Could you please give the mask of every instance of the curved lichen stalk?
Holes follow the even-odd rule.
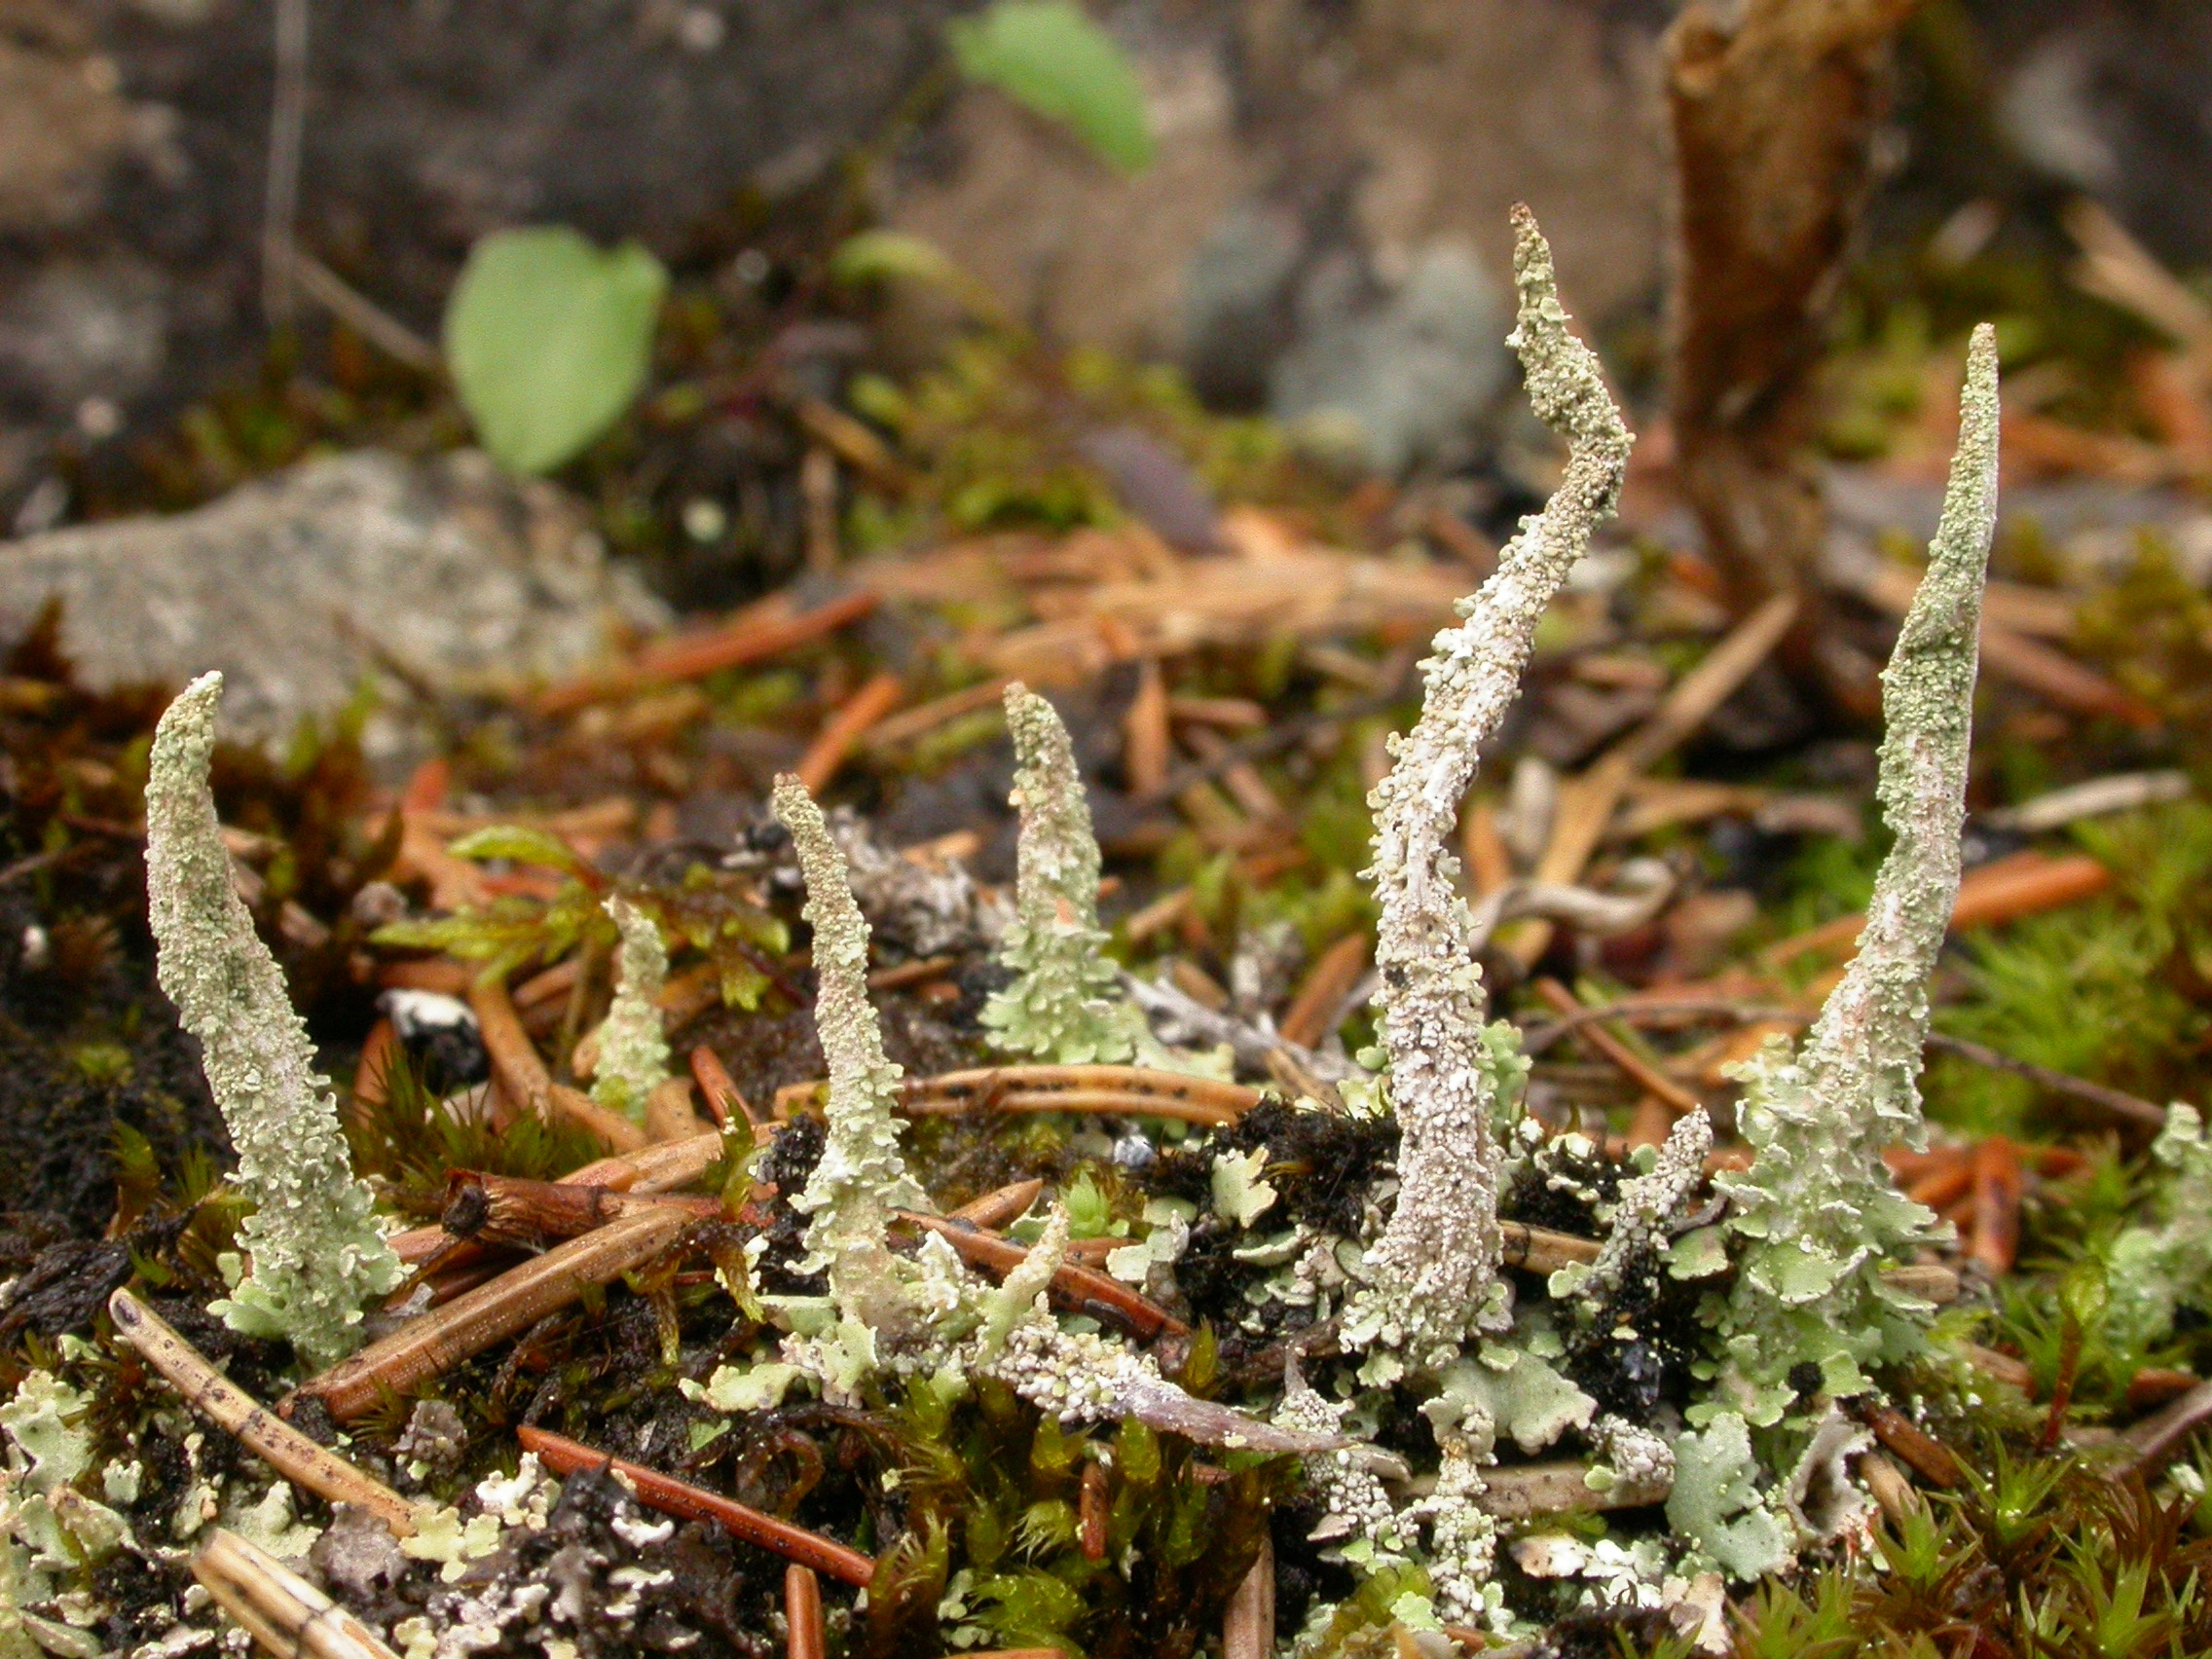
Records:
[[[1491,1118],[1513,1058],[1485,1027],[1486,1000],[1474,955],[1472,919],[1456,884],[1459,865],[1450,850],[1459,803],[1475,773],[1480,745],[1495,730],[1518,690],[1538,619],[1618,498],[1632,440],[1591,351],[1571,335],[1557,296],[1550,253],[1530,212],[1520,206],[1514,212],[1519,319],[1511,341],[1522,357],[1529,396],[1539,418],[1569,440],[1569,457],[1560,487],[1541,514],[1527,518],[1479,593],[1459,607],[1467,621],[1437,636],[1426,663],[1423,710],[1413,731],[1391,744],[1396,763],[1370,798],[1376,824],[1373,879],[1381,912],[1376,956],[1390,1092],[1402,1129],[1397,1207],[1363,1270],[1370,1281],[1348,1309],[1346,1342],[1400,1348],[1418,1363],[1435,1363],[1497,1315],[1496,1152]]]
[[[287,1338],[311,1366],[330,1365],[356,1346],[361,1307],[396,1286],[404,1270],[375,1222],[371,1191],[352,1174],[335,1097],[316,1071],[304,1024],[292,1008],[281,973],[237,895],[207,781],[222,677],[209,674],[193,682],[162,715],[152,747],[146,799],[148,895],[160,984],[202,1048],[202,1065],[238,1155],[238,1186],[254,1207],[238,1234],[251,1272],[216,1309],[240,1333]]]
[[[889,1250],[888,1227],[894,1208],[928,1208],[927,1198],[905,1170],[895,1114],[902,1069],[885,1056],[877,1017],[866,993],[869,931],[849,886],[846,866],[819,807],[798,778],[788,774],[778,778],[772,798],[776,815],[791,834],[808,895],[802,913],[813,930],[812,956],[818,984],[815,1018],[828,1072],[828,1135],[824,1153],[793,1205],[811,1217],[805,1239],[810,1267],[827,1265],[832,1296],[843,1314],[874,1331],[898,1337],[912,1323],[906,1285],[912,1267]]]
[[[1012,801],[1019,810],[1015,918],[1007,930],[997,959],[1014,977],[986,1005],[979,1017],[1004,1049],[1050,1055],[1062,1065],[1125,1061],[1134,1052],[1132,1010],[1117,995],[1118,968],[1104,950],[1109,938],[1097,919],[1097,896],[1101,860],[1069,734],[1050,702],[1015,682],[1004,692],[1007,720],[1018,759]]]
[[[1880,868],[1856,956],[1795,1057],[1778,1042],[1748,1068],[1740,1123],[1757,1157],[1749,1172],[1718,1181],[1737,1206],[1731,1229],[1751,1241],[1722,1317],[1734,1375],[1755,1397],[1750,1419],[1771,1422],[1788,1404],[1792,1366],[1819,1365],[1827,1393],[1848,1395],[1863,1386],[1860,1364],[1901,1357],[1915,1346],[1925,1307],[1881,1282],[1879,1268],[1929,1239],[1936,1218],[1897,1192],[1880,1160],[1886,1146],[1925,1144],[1917,1083],[1929,1021],[1927,987],[1957,896],[1983,584],[1996,517],[2000,411],[1995,338],[1986,324],[1972,336],[1962,401],[1959,444],[1930,562],[1883,676],[1885,725],[1877,795],[1897,841]]]

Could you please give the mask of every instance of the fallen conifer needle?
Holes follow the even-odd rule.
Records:
[[[190,1564],[195,1577],[241,1629],[276,1659],[397,1659],[397,1655],[353,1615],[261,1548],[228,1530],[216,1529]]]
[[[589,1286],[604,1284],[659,1255],[694,1218],[682,1208],[657,1208],[616,1220],[525,1263],[406,1325],[299,1387],[295,1395],[320,1398],[337,1422],[349,1422],[368,1413],[387,1394],[404,1397],[424,1383],[573,1301]]]
[[[522,1446],[555,1473],[567,1474],[588,1469],[608,1469],[627,1482],[640,1502],[664,1514],[717,1523],[734,1536],[848,1584],[865,1587],[874,1577],[875,1560],[829,1538],[684,1482],[551,1432],[525,1425],[516,1430]]]
[[[406,1538],[416,1530],[414,1506],[398,1493],[295,1429],[225,1378],[189,1343],[127,1290],[119,1289],[109,1298],[109,1310],[118,1336],[181,1394],[189,1405],[229,1433],[287,1480],[331,1503],[354,1503],[383,1520],[395,1535]]]

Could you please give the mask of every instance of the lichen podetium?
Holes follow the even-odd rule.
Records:
[[[889,1250],[888,1228],[894,1208],[927,1208],[927,1198],[905,1169],[895,1113],[902,1071],[885,1056],[875,1013],[866,992],[869,929],[852,894],[845,865],[819,807],[795,775],[779,777],[773,794],[774,811],[792,836],[808,894],[802,914],[813,930],[812,956],[818,983],[815,1018],[828,1071],[828,1137],[824,1152],[793,1206],[811,1216],[806,1237],[810,1262],[828,1266],[831,1294],[846,1317],[895,1337],[905,1334],[916,1318],[904,1289],[912,1266]]]
[[[238,1234],[250,1269],[217,1309],[234,1330],[286,1338],[312,1366],[327,1366],[357,1346],[361,1308],[398,1283],[404,1270],[375,1222],[371,1191],[352,1172],[334,1093],[313,1065],[313,1051],[277,966],[235,891],[208,781],[222,676],[210,673],[194,682],[162,716],[153,743],[146,797],[148,893],[161,986],[202,1047],[203,1070],[238,1154],[238,1185],[254,1207]]]
[[[1996,518],[2000,410],[1995,334],[1986,324],[1973,334],[1962,396],[1959,443],[1929,565],[1883,675],[1885,730],[1877,793],[1896,842],[1880,868],[1855,958],[1797,1053],[1778,1040],[1741,1072],[1747,1087],[1738,1121],[1756,1157],[1750,1171],[1715,1180],[1736,1208],[1729,1228],[1749,1244],[1724,1306],[1716,1309],[1732,1382],[1753,1425],[1777,1422],[1796,1395],[1788,1375],[1795,1366],[1817,1366],[1825,1393],[1844,1397],[1863,1390],[1862,1364],[1905,1358],[1918,1347],[1929,1307],[1881,1280],[1880,1270],[1935,1236],[1936,1217],[1897,1191],[1880,1158],[1886,1146],[1925,1144],[1918,1081],[1929,1019],[1928,984],[1957,897],[1983,585]]]
[[[1118,970],[1104,950],[1109,939],[1096,914],[1101,860],[1069,734],[1050,702],[1015,682],[1005,692],[1006,715],[1018,760],[1012,799],[1019,811],[1015,918],[1007,930],[998,958],[1014,978],[986,1004],[980,1017],[1003,1049],[1049,1055],[1060,1064],[1116,1063],[1131,1058],[1138,1018],[1117,991]]]
[[[1423,711],[1411,732],[1393,741],[1394,766],[1370,798],[1376,821],[1372,879],[1381,909],[1376,954],[1390,1096],[1403,1131],[1396,1208],[1364,1266],[1369,1282],[1347,1310],[1346,1345],[1395,1350],[1416,1366],[1439,1365],[1480,1328],[1496,1328],[1502,1320],[1496,1197],[1498,1156],[1491,1119],[1515,1067],[1484,1021],[1488,1005],[1474,952],[1472,916],[1456,884],[1459,865],[1450,849],[1459,804],[1476,771],[1480,746],[1496,728],[1517,693],[1540,616],[1618,498],[1633,439],[1604,386],[1595,353],[1571,335],[1556,290],[1550,250],[1528,208],[1514,212],[1519,318],[1511,339],[1524,364],[1528,393],[1538,417],[1568,439],[1570,455],[1559,488],[1541,513],[1526,518],[1482,590],[1459,606],[1465,622],[1438,635],[1425,664]]]

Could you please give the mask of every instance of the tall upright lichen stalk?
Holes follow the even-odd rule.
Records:
[[[1475,773],[1480,745],[1494,731],[1517,692],[1538,620],[1597,528],[1613,511],[1633,440],[1605,388],[1596,356],[1571,335],[1557,296],[1550,251],[1528,208],[1514,209],[1519,322],[1511,340],[1524,364],[1528,393],[1539,419],[1568,439],[1569,457],[1560,487],[1542,512],[1525,519],[1491,579],[1461,608],[1465,623],[1439,634],[1426,663],[1423,712],[1411,733],[1393,742],[1394,767],[1370,797],[1376,823],[1373,878],[1381,911],[1376,956],[1390,1092],[1402,1130],[1397,1207],[1364,1268],[1369,1281],[1349,1310],[1346,1341],[1399,1349],[1417,1364],[1438,1363],[1476,1330],[1497,1322],[1496,1150],[1491,1117],[1513,1059],[1485,1025],[1486,999],[1474,954],[1472,917],[1455,883],[1459,865],[1450,850],[1461,799]]]
[[[829,1073],[828,1143],[794,1206],[811,1217],[805,1240],[811,1262],[828,1267],[831,1293],[841,1312],[874,1331],[901,1334],[912,1323],[906,1285],[911,1267],[889,1250],[888,1228],[893,1208],[926,1208],[929,1201],[904,1165],[895,1114],[902,1069],[887,1058],[866,986],[869,930],[851,892],[845,861],[802,781],[788,773],[776,780],[773,808],[793,839],[808,894],[802,914],[813,930],[812,957],[817,978],[816,1023]]]
[[[1014,979],[988,1002],[979,1017],[1005,1049],[1048,1055],[1064,1064],[1123,1062],[1134,1052],[1132,1012],[1115,993],[1117,967],[1104,951],[1109,937],[1098,922],[1097,898],[1101,860],[1068,731],[1048,700],[1015,682],[1005,692],[1006,713],[1017,758],[1013,800],[1019,812],[1015,918],[1007,930],[998,957]]]
[[[328,1365],[356,1346],[361,1308],[398,1283],[403,1268],[375,1222],[371,1191],[353,1175],[334,1095],[315,1070],[305,1026],[291,1006],[282,976],[236,893],[207,780],[223,677],[211,673],[193,682],[164,713],[154,737],[146,797],[148,892],[160,984],[202,1048],[203,1070],[238,1155],[238,1184],[254,1207],[238,1234],[251,1272],[216,1309],[233,1328],[251,1335],[285,1337],[312,1365]]]
[[[1794,1394],[1787,1378],[1794,1365],[1817,1364],[1829,1394],[1859,1392],[1863,1362],[1902,1357],[1916,1346],[1926,1306],[1883,1283],[1878,1269],[1929,1238],[1936,1217],[1897,1192],[1880,1160],[1885,1146],[1924,1144],[1917,1081],[1929,1020],[1927,986],[1956,901],[1983,584],[1996,515],[2000,414],[1996,343],[1986,324],[1972,336],[1962,401],[1959,444],[1930,562],[1883,677],[1885,724],[1877,795],[1897,841],[1880,868],[1856,956],[1795,1058],[1778,1042],[1748,1067],[1740,1123],[1757,1157],[1749,1172],[1716,1183],[1734,1199],[1733,1231],[1751,1241],[1722,1317],[1731,1370],[1753,1423],[1775,1421]]]

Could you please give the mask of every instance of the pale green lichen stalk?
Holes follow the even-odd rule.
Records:
[[[2153,1209],[2157,1225],[2129,1227],[2115,1240],[2110,1260],[2107,1333],[2118,1342],[2146,1348],[2169,1337],[2177,1312],[2185,1307],[2212,1314],[2212,1144],[2198,1112],[2178,1102],[2169,1108],[2167,1123],[2152,1149],[2153,1161],[2162,1171],[2154,1189]]]
[[[195,682],[164,714],[154,739],[146,796],[148,892],[161,986],[202,1047],[204,1072],[238,1155],[238,1185],[254,1207],[238,1234],[251,1268],[230,1298],[214,1305],[232,1327],[248,1335],[285,1337],[311,1365],[329,1365],[355,1346],[361,1308],[398,1283],[404,1270],[375,1222],[371,1191],[352,1174],[334,1094],[314,1069],[305,1026],[290,1005],[282,976],[236,894],[207,780],[222,676],[211,673]]]
[[[1018,760],[1012,801],[1019,810],[1015,917],[1004,936],[998,959],[1013,980],[989,1000],[980,1016],[1003,1049],[1051,1056],[1060,1064],[1119,1063],[1134,1053],[1131,1013],[1117,993],[1118,969],[1105,950],[1109,936],[1099,924],[1096,903],[1101,860],[1069,734],[1050,702],[1015,682],[1005,692],[1006,715]]]
[[[606,909],[620,933],[615,990],[608,1015],[600,1028],[597,1065],[591,1094],[597,1103],[642,1122],[647,1096],[669,1077],[669,1049],[658,1000],[667,977],[668,955],[655,921],[618,895],[608,900]]]
[[[793,1205],[811,1217],[806,1236],[808,1268],[827,1265],[832,1296],[842,1315],[875,1332],[900,1334],[912,1323],[905,1284],[913,1267],[889,1249],[888,1228],[894,1208],[926,1208],[927,1198],[905,1169],[895,1113],[902,1070],[885,1056],[875,1013],[866,993],[869,930],[851,892],[844,861],[817,805],[795,775],[777,779],[773,809],[792,836],[808,895],[802,913],[813,930],[813,962],[817,977],[816,1024],[828,1070],[828,1139],[822,1156]]]
[[[2000,416],[1995,337],[1986,325],[1974,332],[1962,397],[1960,437],[1942,515],[1925,574],[1883,677],[1886,724],[1877,794],[1897,840],[1880,870],[1856,956],[1796,1056],[1778,1041],[1746,1069],[1740,1124],[1756,1157],[1748,1173],[1717,1180],[1735,1206],[1730,1229],[1748,1243],[1720,1321],[1728,1354],[1726,1387],[1743,1398],[1752,1424],[1774,1423],[1792,1401],[1791,1368],[1814,1364],[1828,1394],[1847,1397],[1863,1389],[1862,1364],[1905,1357],[1919,1346],[1927,1306],[1882,1282],[1880,1270],[1933,1237],[1936,1218],[1897,1192],[1880,1160],[1886,1146],[1925,1144],[1917,1082],[1929,1018],[1927,986],[1956,899],[1983,582],[1995,524]]]
[[[1539,418],[1569,440],[1569,458],[1560,487],[1541,514],[1526,518],[1488,583],[1460,608],[1467,621],[1438,635],[1426,663],[1423,710],[1412,732],[1393,741],[1394,768],[1370,797],[1376,823],[1373,879],[1381,912],[1376,955],[1390,1094],[1403,1130],[1396,1209],[1363,1268],[1369,1282],[1347,1310],[1346,1345],[1400,1349],[1417,1364],[1438,1364],[1479,1328],[1493,1328],[1501,1319],[1493,1111],[1517,1075],[1513,1055],[1485,1025],[1486,998],[1473,949],[1473,918],[1456,884],[1458,863],[1450,850],[1460,801],[1472,780],[1480,749],[1516,696],[1538,619],[1618,498],[1632,441],[1592,352],[1571,335],[1557,296],[1549,249],[1527,208],[1515,209],[1515,270],[1521,312],[1511,342],[1522,355],[1529,396]]]

